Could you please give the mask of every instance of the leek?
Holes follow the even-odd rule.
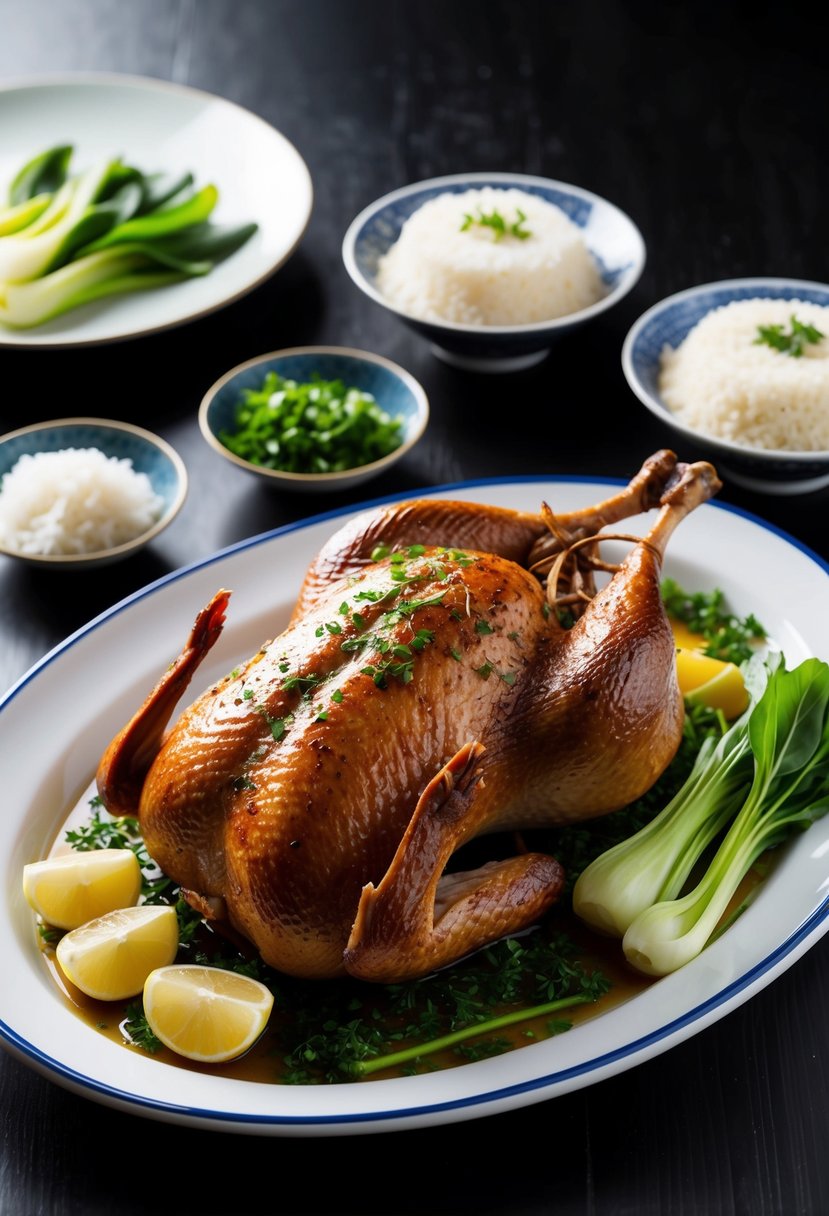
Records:
[[[780,654],[763,660],[756,658],[743,665],[751,699],[748,709],[719,740],[704,746],[687,781],[666,808],[647,827],[595,859],[581,874],[574,887],[573,906],[577,914],[596,929],[621,937],[624,955],[637,969],[652,975],[665,975],[697,956],[713,936],[744,877],[761,854],[829,811],[829,664],[810,658],[789,672]],[[693,890],[681,893],[694,866],[719,836],[721,842]],[[765,686],[758,664],[765,666]]]

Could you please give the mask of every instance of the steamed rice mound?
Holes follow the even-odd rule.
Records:
[[[404,223],[398,240],[378,262],[377,287],[397,308],[418,319],[484,326],[508,326],[542,322],[577,312],[599,301],[606,292],[596,264],[585,243],[581,231],[560,208],[535,195],[513,188],[486,187],[458,193],[448,192],[426,202]],[[497,240],[492,228],[474,223],[463,230],[465,216],[491,215],[495,210],[511,225],[522,211],[526,218],[520,226],[531,234],[524,239],[507,233]]]
[[[659,389],[663,400],[679,421],[698,431],[748,447],[770,450],[829,451],[829,337],[804,345],[800,358],[756,342],[759,326],[782,325],[784,334],[790,332],[792,314],[800,323],[814,325],[823,335],[829,335],[829,309],[802,301],[758,298],[731,302],[705,315],[675,350],[666,346],[661,355]]]
[[[160,518],[165,503],[155,492],[147,475],[134,469],[130,459],[107,456],[96,448],[67,448],[56,451],[22,455],[0,481],[0,544],[23,555],[73,555],[100,552],[128,542],[146,531]]]

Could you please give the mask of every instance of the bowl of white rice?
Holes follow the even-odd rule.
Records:
[[[0,435],[0,554],[42,567],[73,570],[116,562],[144,547],[171,523],[185,501],[188,485],[187,469],[177,452],[163,438],[130,423],[81,416],[40,423]]]
[[[550,179],[521,174],[473,173],[440,177],[399,188],[372,203],[355,217],[344,236],[342,254],[346,270],[360,290],[429,341],[435,354],[451,364],[470,370],[508,372],[541,362],[557,339],[613,307],[634,287],[645,265],[645,245],[637,226],[619,208],[587,190]]]
[[[631,328],[622,347],[622,367],[631,389],[652,414],[715,462],[726,480],[762,493],[787,494],[814,492],[829,486],[829,284],[782,278],[742,278],[705,284],[676,293],[648,309]]]

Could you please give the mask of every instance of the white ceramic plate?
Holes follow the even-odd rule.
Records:
[[[0,346],[74,347],[130,338],[175,326],[215,311],[251,291],[286,261],[303,235],[311,213],[313,194],[310,174],[300,154],[284,136],[255,114],[225,99],[187,87],[148,78],[101,74],[79,74],[22,81],[0,88],[0,189],[4,198],[7,185],[22,164],[41,151],[60,143],[75,145],[71,168],[79,171],[101,156],[120,156],[146,171],[192,171],[198,188],[213,182],[221,195],[211,218],[218,224],[236,225],[255,220],[259,228],[247,243],[203,277],[144,292],[97,301],[27,331],[0,326]]]
[[[284,626],[307,562],[349,513],[329,514],[246,541],[155,583],[103,614],[50,653],[15,685],[0,704],[0,787],[4,792],[4,830],[0,838],[0,976],[0,1039],[14,1054],[52,1080],[94,1100],[156,1119],[245,1133],[297,1136],[380,1132],[469,1119],[550,1099],[611,1076],[662,1052],[726,1015],[792,965],[829,927],[826,854],[829,849],[829,817],[800,836],[746,912],[693,962],[629,1000],[559,1036],[495,1058],[428,1075],[327,1086],[283,1086],[229,1080],[179,1069],[106,1039],[67,1009],[38,953],[32,915],[20,890],[23,864],[44,855],[70,808],[88,787],[103,747],[134,710],[183,643],[196,613],[222,585],[233,590],[226,628],[190,690],[193,697]],[[708,503],[683,522],[671,542],[665,571],[691,590],[721,588],[737,613],[755,612],[781,646],[791,667],[810,655],[829,656],[826,617],[827,565],[769,525],[729,507]],[[602,500],[617,482],[524,478],[439,487],[431,494],[537,511],[542,499],[564,512]],[[644,531],[644,519],[633,519],[625,530]]]

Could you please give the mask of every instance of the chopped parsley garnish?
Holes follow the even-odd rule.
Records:
[[[343,981],[325,988],[290,982],[280,986],[281,1002],[289,1004],[291,1015],[278,1030],[288,1070],[284,1080],[296,1084],[333,1083],[391,1068],[411,1075],[431,1069],[430,1056],[437,1051],[450,1052],[460,1061],[481,1058],[508,1050],[513,1044],[497,1032],[507,1026],[573,1006],[597,1001],[611,987],[603,974],[587,969],[577,957],[575,944],[564,934],[538,931],[520,939],[505,939],[452,966],[416,982],[377,986],[377,1004],[360,986]],[[547,1034],[569,1029],[570,1022],[556,1017],[542,1025]]]
[[[757,326],[758,335],[753,344],[757,345],[764,344],[777,351],[796,358],[802,357],[805,344],[814,345],[824,339],[825,335],[813,325],[800,322],[793,313],[790,319],[791,331],[786,333],[782,324],[774,324],[766,326]]]
[[[717,588],[711,592],[687,592],[673,579],[665,578],[661,585],[662,598],[668,615],[683,623],[693,632],[702,635],[706,642],[704,653],[712,657],[738,664],[747,659],[755,652],[757,643],[762,642],[767,636],[765,629],[752,613],[741,619],[727,608],[723,592]]]
[[[291,676],[282,682],[282,686],[283,690],[288,691],[300,690],[305,696],[319,683],[321,678],[317,674],[309,673],[310,674]]]

